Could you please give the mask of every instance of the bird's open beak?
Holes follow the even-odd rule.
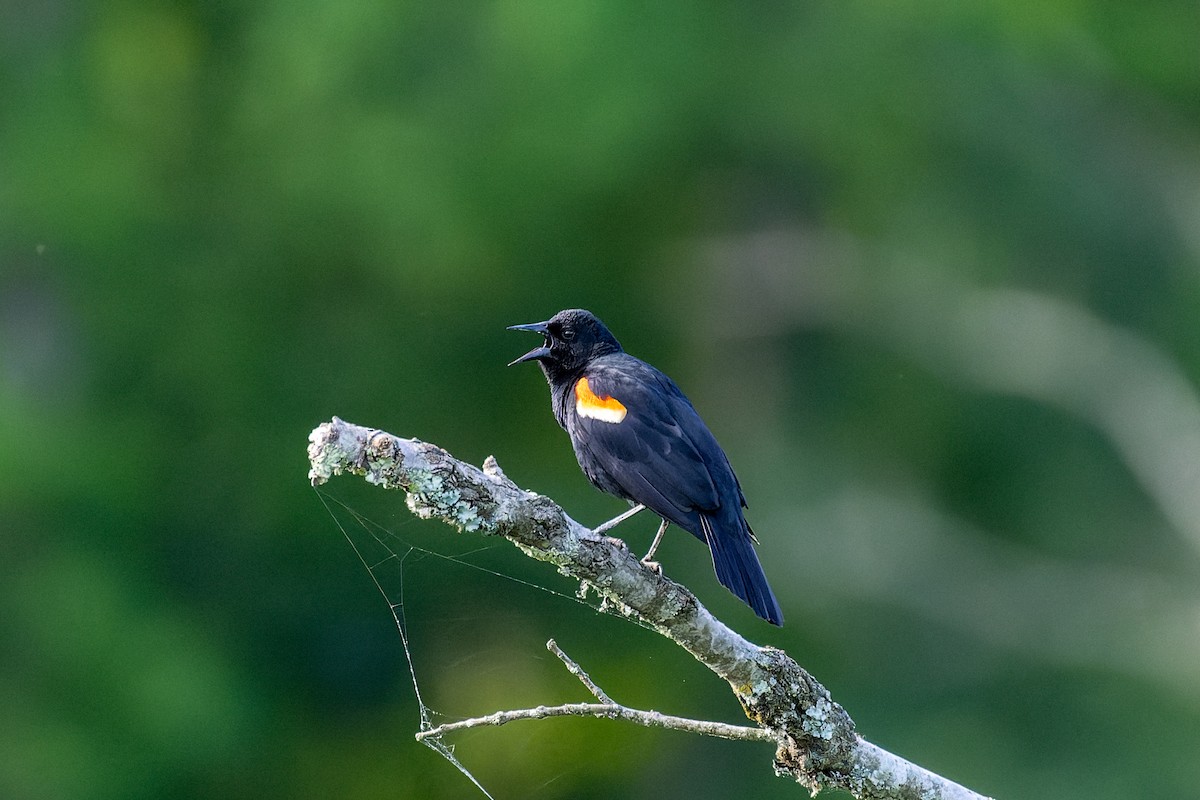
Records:
[[[536,323],[509,326],[507,330],[515,330],[530,331],[542,334],[547,339],[543,345],[532,350],[508,364],[510,366],[527,361],[548,357],[551,351],[548,345],[549,340],[548,327],[548,322],[540,322]]]

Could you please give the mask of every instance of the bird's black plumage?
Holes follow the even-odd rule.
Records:
[[[555,417],[569,435],[580,466],[591,482],[603,491],[648,507],[664,520],[685,529],[709,546],[718,580],[768,622],[781,626],[782,614],[753,548],[754,536],[742,512],[746,502],[739,483],[724,453],[685,395],[670,378],[652,366],[624,352],[613,334],[589,311],[574,309],[560,312],[546,322],[512,327],[543,334],[544,344],[511,363],[537,360],[549,383]]]

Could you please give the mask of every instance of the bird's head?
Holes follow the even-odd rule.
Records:
[[[508,330],[524,330],[540,333],[544,338],[543,344],[510,363],[509,366],[526,361],[536,360],[551,383],[573,379],[594,359],[600,356],[621,351],[620,344],[603,323],[590,312],[582,309],[562,310],[545,322],[510,326]]]

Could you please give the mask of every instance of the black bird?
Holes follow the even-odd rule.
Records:
[[[537,360],[550,386],[554,413],[559,424],[568,432],[582,471],[598,489],[637,504],[629,511],[595,529],[602,532],[647,507],[663,520],[645,561],[649,562],[669,522],[683,528],[709,545],[718,581],[770,623],[782,626],[783,616],[752,546],[756,539],[744,517],[745,498],[728,459],[688,399],[670,378],[650,365],[624,352],[617,340],[600,320],[584,309],[559,311],[549,321],[509,327],[542,334],[544,343],[509,364]]]

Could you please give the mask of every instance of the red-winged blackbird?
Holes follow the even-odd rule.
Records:
[[[559,312],[546,322],[512,326],[509,330],[526,330],[543,334],[544,343],[509,364],[537,360],[548,381],[556,420],[568,433],[582,471],[597,488],[638,505],[595,531],[603,532],[646,506],[663,520],[646,560],[650,560],[669,522],[687,530],[709,546],[719,582],[750,606],[761,618],[780,626],[784,618],[752,546],[756,540],[742,512],[747,502],[726,456],[689,401],[672,380],[657,369],[625,352],[603,323],[587,310],[573,309]]]

